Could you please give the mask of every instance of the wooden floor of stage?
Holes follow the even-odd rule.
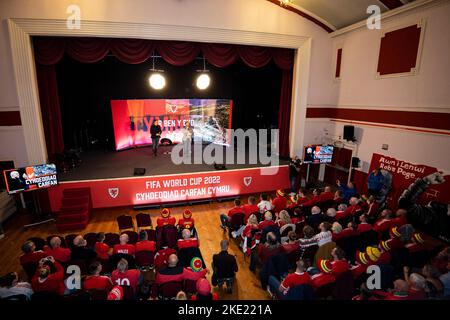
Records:
[[[59,234],[54,224],[50,223],[33,227],[27,230],[23,230],[23,226],[31,221],[28,214],[18,212],[4,223],[5,237],[0,240],[0,275],[16,270],[20,275],[24,275],[19,260],[21,253],[21,246],[26,239],[35,236],[44,238],[53,234]],[[230,202],[215,202],[197,205],[190,207],[198,231],[202,253],[209,270],[212,262],[212,255],[220,251],[220,241],[228,238],[228,234],[220,228],[219,213],[225,212],[234,205]],[[229,253],[237,255],[239,270],[236,283],[232,294],[220,293],[217,288],[212,289],[219,293],[220,299],[241,300],[269,299],[266,291],[262,290],[258,276],[249,270],[249,259],[244,260],[244,256],[237,244],[236,240],[231,239]],[[122,209],[98,209],[94,210],[89,224],[86,229],[61,234],[77,233],[84,234],[90,232],[118,232],[116,217],[125,213],[135,216],[140,211],[120,208]],[[181,217],[184,207],[176,207],[171,209],[177,220]],[[160,210],[154,210],[142,210],[150,214],[154,225]],[[209,272],[208,279],[210,280],[213,272]]]

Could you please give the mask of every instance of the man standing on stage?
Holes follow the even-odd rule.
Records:
[[[155,120],[150,128],[150,132],[152,141],[152,145],[153,153],[156,157],[157,155],[157,150],[159,142],[160,137],[162,132],[161,126],[159,125],[158,120]]]

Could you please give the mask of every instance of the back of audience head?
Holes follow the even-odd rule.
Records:
[[[250,196],[248,199],[248,203],[252,205],[255,205],[256,203],[256,198],[254,196]]]
[[[291,224],[292,223],[289,213],[285,210],[281,210],[279,213],[279,219],[283,221],[287,224]]]
[[[99,261],[95,261],[91,263],[88,268],[88,274],[91,275],[95,275],[100,274],[100,273],[102,269],[102,265]]]
[[[268,195],[264,193],[262,194],[261,194],[260,198],[262,199],[260,200],[267,201],[268,199]]]
[[[319,228],[321,231],[322,232],[332,231],[331,230],[332,225],[328,222],[322,222],[321,224],[320,222]]]
[[[82,237],[84,236],[79,235],[74,238],[73,243],[75,247],[85,247],[87,244],[86,240]]]
[[[187,296],[185,292],[183,291],[179,291],[176,296],[176,300],[187,300]]]
[[[347,205],[343,203],[341,204],[339,204],[338,207],[338,211],[345,211],[347,209]]]
[[[331,252],[331,254],[335,261],[336,260],[341,260],[345,259],[346,255],[344,250],[339,247],[335,247]]]
[[[143,230],[141,230],[139,234],[139,238],[141,242],[142,241],[148,240],[148,235],[147,231]]]
[[[306,262],[302,259],[299,259],[296,263],[296,268],[298,272],[305,272],[307,270],[307,266]]]
[[[351,197],[349,201],[349,204],[352,205],[357,205],[359,201],[357,197]]]
[[[326,212],[326,214],[327,216],[332,218],[336,216],[336,210],[333,208],[328,208]]]
[[[241,204],[241,200],[239,199],[235,199],[234,201],[234,205],[237,207],[239,207]]]
[[[102,243],[104,241],[106,237],[104,232],[99,232],[98,234],[97,232],[96,238],[97,242],[101,242]]]
[[[289,231],[287,237],[288,237],[288,241],[292,243],[292,242],[296,242],[297,240],[297,235],[295,231]]]
[[[168,258],[168,267],[176,267],[178,263],[178,258],[176,254],[171,254]]]
[[[409,284],[411,288],[419,291],[422,290],[424,290],[426,286],[426,279],[421,275],[417,273],[411,273],[411,274],[409,277]]]
[[[34,242],[30,241],[26,241],[22,246],[22,251],[25,253],[29,253],[34,252],[36,247],[35,246]]]
[[[311,209],[311,213],[314,215],[315,214],[319,214],[321,213],[321,209],[317,206],[313,206]]]
[[[122,235],[121,233],[119,240],[120,240],[120,244],[122,244],[123,245],[128,243],[129,242],[129,238],[128,234],[124,233]]]
[[[334,222],[332,225],[332,229],[331,229],[333,233],[337,234],[343,231],[341,230],[343,229],[341,225],[337,222]]]
[[[255,214],[251,214],[248,219],[248,224],[251,225],[256,225],[258,224],[258,220]]]
[[[302,229],[305,238],[307,239],[311,238],[315,235],[315,231],[314,230],[311,226],[307,225],[305,227],[304,225],[303,231]]]
[[[185,240],[190,239],[191,235],[191,234],[190,230],[186,229],[185,228],[182,232],[182,238]]]
[[[54,249],[61,246],[61,239],[59,237],[55,236],[56,237],[52,237],[49,243],[50,247],[53,249]]]
[[[273,232],[269,232],[268,234],[267,232],[266,239],[267,240],[266,243],[270,246],[276,246],[278,244],[278,240],[276,236]]]
[[[266,211],[264,214],[264,219],[268,221],[273,220],[273,217],[271,212],[270,211]]]
[[[118,263],[117,266],[117,270],[121,273],[125,273],[128,269],[128,262],[127,260],[122,258]]]
[[[10,288],[15,286],[18,282],[18,276],[16,272],[11,272],[5,275],[0,278],[0,287],[6,288]]]
[[[228,240],[224,240],[226,239],[222,240],[221,239],[220,246],[221,250],[223,251],[227,251],[229,246],[229,244]]]

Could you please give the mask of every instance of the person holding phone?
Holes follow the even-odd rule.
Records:
[[[152,141],[152,148],[154,156],[157,156],[157,150],[158,146],[162,131],[161,127],[158,120],[155,120],[150,128],[150,132]]]

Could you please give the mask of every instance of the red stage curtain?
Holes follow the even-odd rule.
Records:
[[[222,44],[213,44],[171,41],[158,41],[135,39],[74,38],[35,37],[33,41],[38,72],[38,79],[43,121],[48,124],[44,126],[49,156],[64,149],[63,141],[56,78],[55,64],[62,59],[65,52],[75,60],[85,63],[94,63],[100,61],[111,51],[122,63],[137,64],[146,61],[152,54],[156,50],[166,62],[173,65],[180,66],[190,63],[202,52],[209,63],[217,67],[225,67],[235,63],[239,57],[246,65],[255,68],[259,68],[268,64],[272,59],[277,66],[283,70],[279,115],[280,145],[280,155],[289,156],[289,135],[292,89],[292,73],[294,58],[294,51],[290,49]],[[44,66],[51,66],[51,68],[41,68]]]
[[[110,43],[110,49],[116,58],[125,63],[132,64],[138,64],[144,62],[151,57],[155,47],[154,42],[146,40],[136,39],[112,39]]]
[[[279,154],[286,157],[290,156],[289,147],[290,120],[291,114],[292,88],[292,83],[293,75],[292,70],[283,70],[282,79],[280,101],[278,122],[279,132]]]
[[[42,119],[46,141],[48,158],[52,163],[55,159],[55,154],[63,152],[64,148],[63,133],[61,119],[59,99],[56,75],[55,65],[43,65],[37,64],[36,71],[38,82],[39,95]]]
[[[158,41],[156,45],[156,49],[165,61],[172,65],[179,66],[185,65],[190,63],[199,55],[200,51],[200,47],[198,44],[190,42],[166,41]]]
[[[208,44],[204,43],[206,44],[201,44],[201,49],[204,56],[209,63],[217,67],[222,68],[230,65],[236,62],[239,57],[235,46],[226,44]]]

